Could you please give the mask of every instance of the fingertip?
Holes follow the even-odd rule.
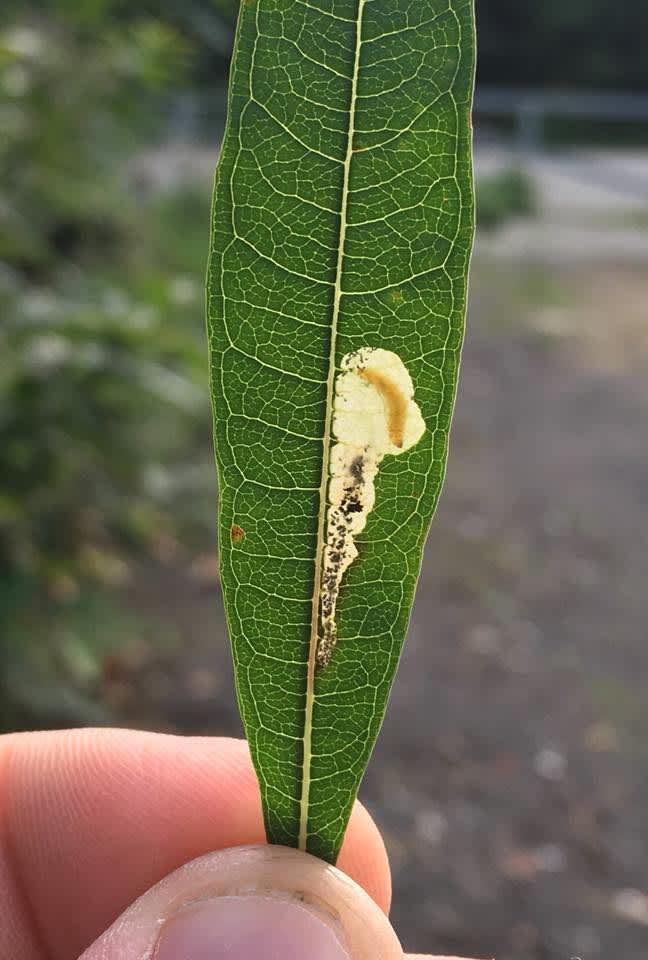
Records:
[[[382,836],[374,820],[362,803],[356,801],[344,841],[340,853],[337,866],[360,884],[384,912],[388,915],[391,903],[391,875],[387,853]]]
[[[280,846],[237,847],[199,858],[162,880],[128,909],[84,954],[82,960],[177,960],[181,957],[255,958],[265,954],[293,959],[307,955],[325,960],[402,960],[402,950],[386,916],[364,890],[339,870],[307,854]]]
[[[175,868],[209,851],[248,844],[263,844],[265,839],[258,786],[246,742],[234,739],[188,738],[125,730],[104,729],[16,735],[4,751],[5,821],[21,882],[33,903],[38,903],[44,932],[58,951],[76,954],[134,899]],[[390,906],[390,877],[386,854],[378,829],[364,807],[356,803],[339,861],[339,868],[359,884],[385,913]],[[84,901],[83,915],[70,912],[69,904]]]

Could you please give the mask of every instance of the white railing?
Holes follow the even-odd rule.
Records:
[[[512,117],[516,120],[516,139],[519,147],[530,151],[542,147],[545,120],[550,117],[569,117],[586,118],[608,122],[620,121],[627,122],[648,122],[648,95],[629,92],[545,90],[525,90],[478,86],[475,99],[474,112],[477,119],[499,116]]]

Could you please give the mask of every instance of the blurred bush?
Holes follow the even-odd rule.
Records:
[[[511,168],[489,176],[480,177],[476,184],[476,216],[478,226],[485,229],[494,229],[510,219],[516,217],[533,216],[536,211],[536,201],[533,182],[527,174],[518,168]]]
[[[75,12],[62,0],[34,17],[4,8],[0,20],[0,352],[0,725],[27,724],[45,708],[49,717],[88,719],[76,694],[81,674],[89,678],[98,651],[122,630],[110,591],[128,578],[130,559],[137,550],[168,551],[181,530],[196,531],[209,515],[212,482],[202,284],[208,225],[209,195],[192,188],[161,196],[141,196],[129,166],[132,155],[155,135],[160,92],[181,78],[187,56],[187,40],[170,25],[149,19],[111,20],[108,3],[91,5],[101,18],[101,31],[83,3]]]

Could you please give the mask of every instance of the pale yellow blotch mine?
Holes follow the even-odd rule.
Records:
[[[375,501],[375,479],[383,456],[402,454],[416,444],[424,434],[426,426],[414,396],[413,382],[400,357],[393,352],[378,348],[364,347],[344,356],[335,386],[333,421],[334,444],[331,451],[326,538],[321,589],[321,630],[317,651],[317,662],[320,667],[328,666],[337,641],[336,608],[343,575],[358,554],[354,538],[363,531]]]

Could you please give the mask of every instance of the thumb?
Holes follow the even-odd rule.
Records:
[[[305,960],[404,960],[401,948],[387,918],[370,897],[357,884],[340,871],[311,856],[275,845],[230,848],[199,858],[178,869],[144,894],[83,954],[81,960]]]

